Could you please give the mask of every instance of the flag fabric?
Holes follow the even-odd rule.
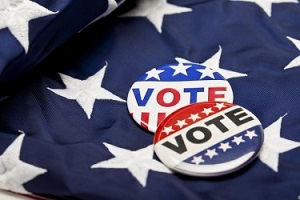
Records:
[[[300,199],[300,89],[299,85],[300,69],[300,4],[298,0],[213,0],[209,1],[195,0],[170,0],[82,1],[11,0],[0,3],[0,71],[1,82],[0,121],[0,189],[33,196],[41,196],[56,199],[189,199],[193,200],[242,199]],[[227,79],[233,91],[233,103],[241,106],[252,112],[260,121],[264,130],[264,142],[258,157],[248,165],[237,171],[223,176],[208,178],[195,177],[173,172],[158,159],[153,148],[153,133],[146,130],[133,120],[127,108],[127,95],[132,85],[146,72],[163,65],[171,63],[175,65],[197,63],[217,71]]]
[[[121,1],[117,1],[113,0],[109,1],[86,1],[80,0],[76,1],[66,0],[61,1],[43,0],[32,1],[28,0],[10,0],[1,2],[0,9],[0,36],[1,40],[0,53],[0,80],[1,86],[5,89],[6,83],[21,77],[26,72],[31,69],[44,58],[53,50],[72,36],[95,20],[104,17],[117,8]]]

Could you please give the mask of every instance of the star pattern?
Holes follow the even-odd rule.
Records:
[[[167,15],[180,14],[178,13],[191,12],[192,10],[193,9],[178,6],[171,4],[167,3],[167,0],[137,0],[137,4],[136,8],[121,16],[126,17],[145,17],[155,26],[156,30],[160,33],[162,33],[162,25],[164,16]]]
[[[223,152],[226,152],[227,150],[232,148],[229,144],[229,142],[225,142],[227,143],[221,143],[219,147],[218,148],[223,150]]]
[[[108,149],[115,157],[105,161],[100,162],[91,166],[91,168],[108,168],[127,169],[138,181],[143,187],[146,187],[147,179],[149,170],[152,170],[158,172],[168,173],[172,173],[167,167],[158,161],[153,158],[154,151],[153,150],[153,145],[150,145],[144,148],[134,151],[129,150],[122,148],[107,143],[103,143]]]
[[[243,136],[235,136],[233,140],[231,141],[237,144],[235,145],[240,145],[242,143],[246,141],[241,137]]]
[[[223,80],[225,79],[219,71],[223,71],[221,69],[215,70],[208,67],[206,67],[198,63],[193,63],[184,59],[180,58],[175,58],[175,60],[179,63],[177,64],[170,64],[172,65],[167,64],[159,67],[158,69],[154,68],[148,71],[143,75],[141,79],[147,81],[152,81],[156,80],[165,81],[186,81],[219,80]],[[233,76],[238,76],[232,72]]]
[[[150,71],[146,72],[147,76],[145,79],[146,80],[151,79],[149,78],[154,78],[158,80],[160,80],[160,78],[159,74],[164,72],[164,70],[158,70],[155,68],[151,69]]]
[[[154,68],[146,72],[142,77],[143,80],[148,81],[158,80],[163,81],[185,81],[183,80],[190,81],[213,80],[224,80],[224,77],[215,75],[216,71],[209,68],[203,66],[197,63],[188,63],[180,59],[178,59],[178,64],[173,65],[175,64],[160,66],[158,69]]]
[[[202,112],[203,113],[204,113],[208,116],[210,114],[215,112],[211,110],[213,109],[211,108],[204,108]]]
[[[255,130],[251,130],[253,131],[246,131],[248,132],[244,135],[246,136],[250,139],[252,139],[254,137],[258,137],[258,136],[255,132]]]
[[[175,125],[179,126],[181,128],[186,125],[187,125],[186,120],[184,119],[182,120],[177,120],[177,123]]]
[[[114,172],[119,171],[125,175],[126,179],[131,178],[137,186],[143,187],[150,186],[148,178],[150,178],[151,173],[160,175],[163,173],[172,173],[160,163],[153,158],[153,147],[150,145],[142,149],[136,150],[131,150],[118,147],[111,144],[103,143],[107,147],[107,151],[110,159],[104,160],[102,156],[93,163],[89,163],[90,171],[97,172],[102,172],[114,174]],[[260,163],[254,163],[259,165],[275,175],[272,178],[276,179],[276,177],[284,180],[284,178],[273,172],[284,171],[281,167],[283,168],[289,165],[295,167],[295,171],[297,170],[297,166],[290,165],[298,162],[297,157],[293,152],[299,152],[300,142],[291,140],[284,134],[285,129],[282,123],[283,119],[287,119],[286,115],[275,119],[264,131],[265,138],[262,150],[259,155]],[[25,163],[26,159],[20,156],[21,151],[23,142],[25,135],[21,134],[0,156],[0,188],[11,190],[18,192],[27,193],[25,184],[38,176],[47,172],[47,170]],[[66,102],[70,102],[65,99],[55,95],[51,92],[71,100],[75,100],[83,110],[90,120],[94,107],[95,100],[111,100],[125,102],[124,100],[104,88],[103,79],[107,66],[104,66],[104,68],[94,75],[101,78],[92,82],[87,83],[91,77],[85,80],[80,80],[60,73],[62,80],[66,87],[65,89],[52,89],[50,87],[48,92],[57,98],[62,99]],[[242,136],[228,139],[219,143],[207,150],[203,151],[201,155],[193,156],[192,155],[191,162],[197,165],[209,160],[221,158],[224,152],[229,153],[235,149],[239,144],[239,147],[249,143],[248,141],[256,139],[257,135],[254,130],[249,130]],[[162,26],[168,23],[166,15],[177,14],[175,13],[166,14],[168,13],[157,14],[160,11],[155,11],[153,15],[151,9],[158,10],[165,6],[156,7],[147,5],[150,4],[150,0],[144,0],[139,2],[137,7],[140,7],[140,13],[143,9],[145,12],[140,15],[146,23],[148,23],[154,31],[156,30],[160,33],[167,30]],[[28,25],[31,19],[29,19],[20,26],[14,25],[3,25],[5,17],[2,18],[1,12],[2,10],[0,5],[0,29],[7,28],[13,39],[15,38],[20,43],[26,53],[30,47],[28,39],[29,30]],[[253,8],[256,7],[260,14],[266,13],[264,17],[268,18],[276,14],[274,8],[272,14],[272,5],[280,3],[298,3],[300,0],[230,0],[233,1],[237,1],[250,2],[248,3],[239,3],[242,4],[252,4]],[[242,77],[248,76],[246,74],[223,69],[220,63],[222,53],[222,49],[220,45],[218,52],[202,64],[221,73],[226,79]],[[198,121],[204,115],[210,115],[209,108],[206,111],[192,114],[185,119],[181,118],[175,121],[174,126],[163,127],[166,135],[171,134],[175,128],[182,128],[189,123]],[[183,65],[177,69],[174,68],[174,76],[179,75],[187,75],[188,71],[186,67],[191,62],[180,58],[176,58],[181,61],[178,66]],[[300,62],[300,52],[299,55],[295,54],[295,57],[291,62],[284,67],[284,70],[294,69],[299,70]],[[105,13],[98,17],[95,21],[102,17],[104,17],[117,8],[118,4],[115,0],[103,0],[108,2],[108,7]],[[151,78],[159,80],[161,79],[163,70],[151,69],[153,70],[146,73],[145,77],[147,76],[146,80]],[[291,37],[287,37],[286,43],[292,44],[297,48],[294,52],[295,53],[300,49],[300,41]],[[3,0],[0,4],[3,5],[7,5],[13,2],[19,3],[20,2],[28,2],[35,3],[28,0]],[[193,187],[190,192],[183,188],[187,196],[200,195],[200,192],[194,191],[196,187]],[[205,76],[212,77],[214,73],[210,73],[211,71],[204,72],[200,70],[198,71],[202,73],[200,78],[204,78]],[[210,109],[216,111],[224,108],[222,103],[217,104]],[[286,171],[282,175],[287,175],[285,177],[285,181],[294,176],[292,172]],[[286,195],[290,197],[294,195],[295,198],[295,192],[290,194],[287,189],[286,194],[282,192],[282,196]],[[196,55],[198,52],[188,52],[183,50],[180,52],[186,52],[185,55]],[[249,75],[257,75],[255,69],[251,67]],[[272,68],[275,75],[279,78],[282,72],[277,71]],[[251,173],[262,170],[255,165],[255,170],[249,170],[251,176]],[[265,120],[273,114],[263,114],[262,120]],[[163,184],[173,182],[174,176],[171,181],[168,179],[163,180]],[[246,176],[237,177],[238,181],[244,178],[246,179],[249,174],[247,171]],[[165,2],[166,5],[171,5],[166,1],[151,0],[154,2]],[[251,100],[250,93],[247,94],[247,95],[241,98],[248,98]],[[268,113],[267,109],[272,107],[264,107],[264,113]],[[276,105],[276,109],[280,109],[280,105],[283,102],[278,102],[278,108]],[[265,184],[271,184],[268,182],[261,182],[262,186]],[[271,88],[270,93],[278,92]],[[283,78],[288,78],[289,73],[285,73],[286,77],[280,77]],[[233,189],[230,193],[236,194],[237,192]],[[295,113],[293,117],[297,116],[297,111],[295,107]],[[202,183],[208,182],[210,185],[210,181],[203,180]],[[238,194],[237,197],[241,197],[243,200],[242,194]],[[282,43],[277,47],[283,47],[284,43]],[[25,174],[18,175],[21,170]],[[146,13],[147,8],[151,11],[150,13]],[[230,30],[229,33],[234,33],[235,30]],[[291,121],[290,126],[296,126]],[[298,137],[289,133],[292,137],[296,138]],[[218,197],[225,195],[221,192]],[[233,82],[238,86],[240,82]],[[254,108],[261,108],[261,106],[254,106]],[[267,173],[262,176],[271,176]],[[282,189],[289,186],[287,183]],[[264,187],[260,187],[261,188],[260,192],[264,190]],[[179,9],[184,7],[174,6]],[[291,183],[296,183],[294,178]],[[53,14],[55,13],[49,10],[49,13]],[[123,55],[122,58],[126,58],[127,55]],[[111,142],[115,138],[109,138]],[[125,177],[120,177],[119,183],[120,181]],[[234,188],[236,185],[231,185],[230,187]],[[263,88],[257,87],[258,91]],[[270,77],[273,75],[271,69]],[[144,192],[142,188],[142,191],[136,190],[138,192]],[[21,30],[19,34],[17,28]],[[191,40],[192,44],[197,44]],[[283,155],[288,155],[284,159]],[[287,161],[285,166],[283,161]],[[176,193],[176,191],[174,190],[170,192]],[[190,11],[181,11],[185,13]],[[99,92],[100,95],[94,95]],[[139,14],[136,10],[135,14]],[[190,50],[194,50],[191,46]],[[260,55],[264,57],[268,55]],[[261,73],[265,71],[257,71]],[[85,86],[93,86],[90,88]],[[296,159],[294,163],[292,159]],[[116,182],[119,180],[111,180]],[[24,23],[27,26],[24,28]],[[124,120],[120,125],[123,125]],[[288,159],[291,159],[290,164]],[[20,34],[24,32],[27,34]],[[235,56],[227,54],[229,56]],[[267,59],[271,58],[263,57]],[[82,84],[84,81],[86,84]],[[79,108],[77,104],[75,106]],[[99,152],[103,154],[103,151]],[[189,5],[196,6],[191,4]],[[185,180],[188,180],[184,177]]]
[[[33,179],[38,176],[47,172],[47,170],[24,162],[24,161],[20,160],[20,154],[21,148],[25,135],[22,131],[22,134],[20,135],[11,143],[0,157],[0,188],[6,190],[14,191],[15,192],[29,194],[29,192],[22,185]]]
[[[198,69],[197,72],[198,70],[201,74],[200,80],[201,79],[205,77],[209,77],[214,79],[215,78],[214,75],[214,71],[207,67],[203,69]]]
[[[227,107],[223,104],[225,103],[216,103],[216,105],[214,107],[218,108],[218,110],[222,110],[220,109]]]
[[[196,114],[190,114],[190,117],[187,119],[191,119],[194,123],[197,119],[200,119],[199,113],[194,113]]]
[[[177,75],[178,74],[182,74],[187,76],[188,75],[187,70],[187,69],[191,67],[191,65],[183,65],[183,63],[180,63],[176,66],[170,66],[171,68],[175,70],[173,74],[173,76]]]
[[[208,59],[199,65],[201,65],[205,66],[221,74],[225,79],[229,79],[233,78],[244,77],[248,75],[246,74],[224,69],[220,67],[220,60],[222,52],[222,49],[220,45],[219,48],[218,52]],[[176,57],[175,60],[180,63],[195,63],[182,58]],[[196,63],[194,64],[198,64],[200,63]]]
[[[251,142],[252,138],[254,140],[253,138],[249,137],[244,137],[250,134],[254,135],[254,133],[257,137],[255,142],[256,142],[261,139],[255,133],[255,130],[248,129],[243,132],[238,135],[240,136],[234,136],[225,140],[224,140],[218,144],[215,145],[209,149],[203,150],[205,151],[200,152],[187,160],[187,162],[194,163],[196,164],[197,157],[201,157],[203,161],[200,162],[203,163],[210,162],[210,160],[217,159],[229,153],[236,151],[236,148],[243,148],[243,145],[247,145],[248,142]],[[231,154],[234,155],[235,153]]]
[[[15,37],[25,50],[25,53],[27,53],[29,46],[29,21],[34,19],[57,13],[58,12],[53,12],[47,9],[32,1],[28,0],[8,0],[0,2],[0,30],[7,27],[14,37]]]
[[[280,137],[281,128],[282,122],[283,117],[285,117],[285,115],[278,119],[270,125],[264,129],[264,142],[259,157],[261,161],[273,170],[273,171],[278,172],[279,159],[279,155],[286,152],[298,147],[300,147],[300,142],[297,142]]]
[[[298,56],[291,61],[288,65],[284,67],[284,70],[291,69],[289,68],[299,67],[300,65],[300,55]],[[287,37],[287,39],[288,39],[296,46],[299,51],[300,51],[300,40],[295,39],[291,37]]]
[[[218,154],[216,151],[216,149],[207,149],[207,152],[204,154],[207,156],[211,159],[215,156],[219,155]]]
[[[204,162],[204,159],[203,161],[202,156],[194,156],[192,161],[190,162],[197,164],[195,165],[199,165],[199,164]]]
[[[166,133],[168,135],[172,132],[174,131],[172,127],[173,126],[167,126],[169,127],[164,127],[164,128],[162,132]]]
[[[229,0],[232,1],[236,1],[249,2],[257,4],[260,8],[261,7],[268,16],[271,17],[272,13],[272,4],[275,3],[298,3],[298,1],[296,0]]]
[[[85,112],[89,120],[91,118],[91,114],[93,110],[95,101],[96,99],[101,100],[113,100],[121,102],[126,102],[126,101],[115,95],[101,86],[107,66],[107,62],[104,67],[95,74],[84,80],[77,79],[64,74],[60,74],[62,80],[66,86],[66,89],[56,89],[46,88],[48,89],[56,94],[71,100],[76,100]]]
[[[205,118],[210,117],[214,113],[225,110],[233,106],[233,105],[224,104],[220,110],[215,106],[219,103],[213,103],[206,105],[201,105],[204,107],[199,112],[195,112],[195,108],[190,106],[190,110],[185,110],[185,112],[181,112],[178,118],[174,118],[174,120],[167,120],[167,121],[161,129],[157,130],[161,133],[160,136],[160,140],[161,140],[166,137],[177,132],[182,129],[187,127],[188,126],[196,123],[201,120],[205,120]],[[182,127],[179,126],[180,123]]]

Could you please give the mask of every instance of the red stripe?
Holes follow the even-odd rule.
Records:
[[[166,118],[166,113],[158,113],[157,128],[159,125],[162,121],[162,120]]]
[[[182,128],[186,128],[188,126],[192,125],[201,121],[210,116],[229,108],[235,105],[233,104],[223,102],[225,107],[218,109],[215,105],[219,102],[203,102],[201,103],[197,103],[189,105],[186,106],[181,108],[167,116],[167,120],[164,120],[164,122],[160,124],[156,131],[156,133],[154,136],[154,144],[155,144],[159,141],[183,129],[178,126],[174,124],[176,124],[178,120],[183,120],[185,119],[188,124]],[[198,114],[200,118],[195,121],[194,121],[189,118],[191,114]],[[165,127],[172,127],[173,131],[167,135],[167,134],[163,132],[163,131]],[[204,109],[209,109],[207,108],[211,108],[213,112],[207,115],[203,113]]]
[[[148,130],[149,118],[149,113],[147,112],[142,112],[141,117],[141,126],[147,130]]]

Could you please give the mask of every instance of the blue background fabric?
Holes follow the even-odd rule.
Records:
[[[9,146],[24,133],[25,135],[20,148],[20,160],[29,164],[46,170],[46,172],[20,184],[27,192],[44,196],[54,196],[67,199],[188,199],[195,200],[244,199],[298,199],[300,195],[300,122],[300,89],[299,84],[300,64],[286,67],[300,55],[300,47],[296,41],[300,40],[300,5],[298,1],[284,1],[271,4],[271,14],[255,3],[243,1],[217,0],[208,1],[194,0],[143,1],[150,2],[148,6],[163,2],[183,8],[180,12],[163,15],[160,32],[152,21],[141,14],[144,8],[140,8],[139,12],[132,13],[142,1],[125,1],[116,10],[83,29],[87,24],[107,10],[108,1],[40,1],[34,1],[53,11],[60,13],[29,21],[29,48],[26,54],[7,29],[0,29],[0,69],[1,99],[0,107],[0,162],[4,167],[0,173],[0,185],[7,185],[5,177],[10,168],[3,156]],[[153,134],[143,129],[131,118],[126,105],[127,94],[132,84],[147,71],[162,65],[177,62],[175,58],[181,58],[194,63],[208,64],[222,71],[238,73],[227,78],[234,93],[234,103],[244,107],[256,115],[261,122],[264,129],[265,139],[263,149],[255,160],[242,169],[224,176],[209,178],[192,177],[165,170],[149,169],[134,157],[132,163],[149,173],[143,176],[117,164],[109,167],[92,167],[93,165],[116,158],[122,152],[125,159],[129,152],[136,152],[153,144]],[[115,99],[111,99],[104,95],[95,99],[89,116],[82,102],[86,105],[94,90],[84,91],[75,80],[86,80],[98,73],[103,73],[98,80],[98,86],[112,93]],[[161,163],[151,149],[153,156],[148,159]],[[20,173],[16,173],[13,180],[19,180]],[[70,92],[63,97],[61,91]],[[69,88],[73,82],[75,88]]]

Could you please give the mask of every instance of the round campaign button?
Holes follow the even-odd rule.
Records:
[[[159,123],[169,114],[180,108],[193,103],[208,101],[212,101],[233,102],[233,93],[229,82],[219,73],[211,69],[198,64],[190,63],[181,63],[177,64],[170,64],[151,69],[140,77],[131,87],[128,94],[127,101],[128,110],[135,121],[148,131],[155,132]]]
[[[158,127],[154,137],[154,146],[155,152],[161,161],[169,168],[181,173],[194,176],[207,177],[217,176],[227,174],[237,170],[249,164],[258,154],[263,143],[263,129],[260,122],[254,114],[242,107],[234,104],[222,102],[202,102],[186,106],[174,112],[165,118]]]

